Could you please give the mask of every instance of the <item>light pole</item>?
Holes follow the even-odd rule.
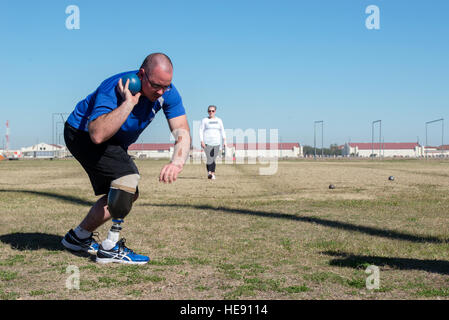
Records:
[[[427,160],[427,155],[428,137],[428,124],[430,124],[441,121],[442,125],[442,127],[441,146],[445,145],[444,144],[444,118],[439,119],[430,121],[429,121],[425,123],[426,138],[425,142],[426,140],[425,150],[426,158]]]
[[[316,126],[317,124],[321,124],[321,130],[322,128],[321,137],[322,141],[321,146],[321,155],[323,158],[323,144],[324,140],[323,136],[324,132],[323,125],[324,127],[324,121],[322,120],[318,121],[315,121],[314,124],[314,159],[316,159]]]
[[[377,120],[372,122],[372,153],[371,155],[374,159],[374,125],[377,123],[379,123],[379,157],[381,154],[381,120]]]
[[[58,123],[62,123],[61,122],[57,122],[57,116],[60,116],[63,124],[65,123],[65,119],[64,116],[66,116],[70,114],[71,113],[52,113],[52,144],[57,144],[60,139],[58,138],[59,136]],[[62,133],[63,131],[63,130],[64,126],[62,129]]]

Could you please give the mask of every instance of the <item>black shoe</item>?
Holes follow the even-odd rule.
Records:
[[[83,239],[78,238],[72,228],[65,236],[62,240],[61,242],[63,246],[67,249],[74,251],[82,251],[87,252],[91,254],[96,254],[99,248],[99,245],[95,239],[93,239],[94,234],[92,234],[89,238]]]

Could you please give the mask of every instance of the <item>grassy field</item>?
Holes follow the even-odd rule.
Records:
[[[145,266],[99,265],[89,256],[76,255],[64,250],[60,242],[66,231],[77,226],[95,200],[88,178],[77,162],[72,160],[38,161],[0,161],[0,299],[320,299],[447,299],[449,295],[449,162],[437,160],[331,161],[281,161],[276,175],[264,176],[258,174],[260,165],[217,165],[217,180],[207,180],[204,165],[187,164],[179,180],[171,185],[159,183],[157,178],[164,161],[136,160],[141,176],[140,197],[125,221],[121,235],[127,239],[127,245],[139,253],[149,255],[152,261]],[[379,267],[380,288],[372,290],[366,289],[366,269],[370,264]],[[80,289],[66,289],[69,265],[79,269]],[[102,241],[111,225],[107,223],[98,230]],[[337,187],[332,190],[327,187],[332,183]],[[387,180],[392,174],[394,181]]]

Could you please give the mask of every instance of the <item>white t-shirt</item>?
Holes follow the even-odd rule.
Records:
[[[221,144],[222,138],[226,139],[225,131],[222,120],[217,117],[212,118],[204,118],[201,123],[199,132],[200,136],[200,141],[204,141],[205,144],[213,146],[217,146]]]

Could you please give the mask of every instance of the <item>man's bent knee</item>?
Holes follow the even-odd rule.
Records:
[[[131,210],[133,202],[137,199],[138,196],[137,187],[140,177],[138,174],[133,174],[131,175],[124,176],[111,182],[111,186],[108,195],[108,209],[112,217],[116,219],[122,219],[126,217]]]

